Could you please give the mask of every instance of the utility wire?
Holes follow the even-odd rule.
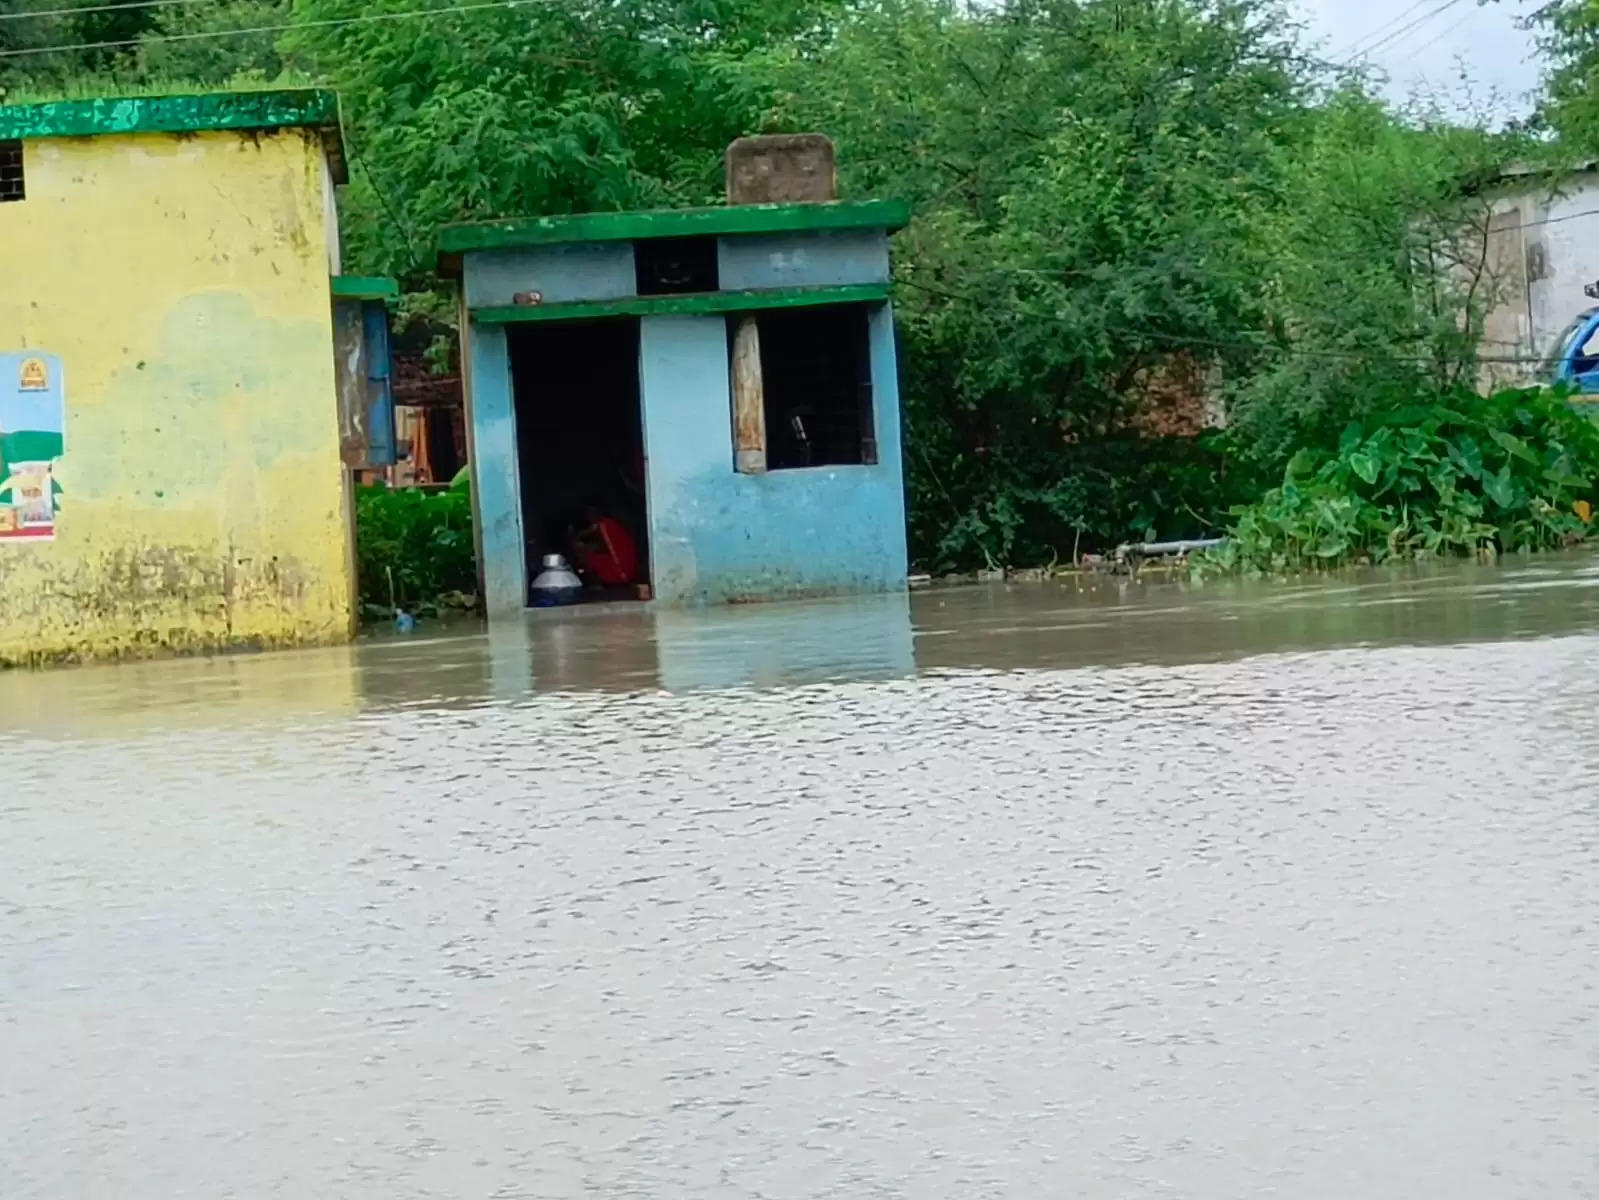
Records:
[[[5,22],[106,12],[158,8],[176,5],[215,4],[220,0],[130,0],[126,3],[108,3],[31,11],[0,13],[0,22]]]
[[[243,28],[156,35],[133,38],[14,49],[0,51],[0,59],[47,54],[131,47],[152,43],[208,40],[316,28],[329,28],[524,7],[548,2],[546,0],[484,0],[474,3],[442,7],[367,14],[355,17],[297,21]]]
[[[1482,6],[1474,2],[1460,17],[1457,21],[1451,21],[1440,32],[1409,51],[1411,55],[1448,41],[1450,35],[1466,23],[1482,16]]]
[[[1511,226],[1506,226],[1490,229],[1488,233],[1497,233],[1510,232],[1532,228],[1564,223],[1586,217],[1599,216],[1599,207],[1559,216],[1524,222]]]
[[[1404,37],[1419,27],[1455,7],[1462,0],[1443,0],[1443,2],[1366,47],[1347,61],[1344,65],[1351,66],[1358,61],[1368,59],[1372,54]]]
[[[1431,0],[1416,0],[1410,6],[1380,25],[1357,37],[1343,47],[1340,56],[1354,56],[1359,54],[1362,46],[1368,42],[1379,37],[1398,24],[1408,18],[1426,5]]]
[[[1418,365],[1433,364],[1435,356],[1424,354],[1409,355],[1377,354],[1359,351],[1318,350],[1304,347],[1276,345],[1257,341],[1233,341],[1211,338],[1160,333],[1141,326],[1132,326],[1106,322],[1104,327],[1114,332],[1143,337],[1175,345],[1227,350],[1278,353],[1286,356],[1339,361],[1365,361],[1379,356],[1390,362]],[[903,279],[896,282],[926,293],[973,304],[992,304],[991,298],[969,295]],[[1542,364],[1547,357],[1542,355],[1475,356],[1477,363],[1510,364]],[[1060,322],[1061,315],[1017,307],[1012,310],[1022,316],[1049,322]]]
[[[1589,217],[1599,216],[1599,207],[1558,216],[1523,222],[1513,225],[1500,226],[1492,228],[1487,231],[1489,235],[1512,232],[1564,223]],[[1090,274],[1090,270],[1080,270],[1045,268],[1012,267],[1007,269],[1010,273],[1041,275],[1055,277],[1078,276]]]
[[[1445,42],[1449,37],[1468,23],[1481,15],[1483,10],[1479,5],[1473,5],[1466,13],[1438,34],[1436,41]]]
[[[422,265],[409,224],[402,220],[385,187],[363,156],[359,155],[352,145],[347,148],[353,161],[366,176],[384,211],[405,244],[410,270],[419,271]]]

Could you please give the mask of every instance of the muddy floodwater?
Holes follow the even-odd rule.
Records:
[[[0,1197],[128,1200],[509,1198],[1181,1198],[1185,1200],[1513,1200],[1599,1196],[1599,559],[1580,557],[1298,584],[1184,586],[1111,580],[940,590],[900,598],[683,613],[631,610],[538,615],[504,627],[371,639],[349,649],[0,676]]]

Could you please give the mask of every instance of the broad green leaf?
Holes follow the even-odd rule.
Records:
[[[1285,471],[1285,482],[1299,479],[1311,473],[1315,465],[1317,456],[1311,448],[1305,446],[1297,452],[1289,462]]]
[[[1470,435],[1463,434],[1450,442],[1449,453],[1451,458],[1467,476],[1473,479],[1482,479],[1484,466],[1479,445]]]
[[[1591,481],[1586,478],[1558,470],[1549,470],[1544,472],[1545,479],[1561,487],[1573,490],[1585,490],[1591,486]]]
[[[1348,455],[1348,465],[1360,479],[1368,485],[1374,485],[1381,473],[1382,465],[1375,455],[1365,450],[1361,450]]]
[[[1394,410],[1384,418],[1384,424],[1392,428],[1408,428],[1421,423],[1429,416],[1431,410],[1424,406],[1413,405]]]
[[[1541,459],[1527,445],[1523,440],[1510,433],[1496,429],[1490,429],[1489,432],[1494,441],[1510,455],[1534,466],[1542,466]]]
[[[1515,500],[1515,487],[1508,462],[1499,472],[1485,475],[1482,482],[1485,494],[1496,504],[1502,508],[1511,508]]]
[[[1404,450],[1413,459],[1432,459],[1436,456],[1432,454],[1431,438],[1427,435],[1414,430],[1407,430],[1404,434]]]

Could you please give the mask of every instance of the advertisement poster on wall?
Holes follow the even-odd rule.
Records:
[[[47,541],[54,539],[61,488],[55,479],[55,466],[64,451],[64,392],[61,363],[57,356],[36,352],[0,354],[0,542]]]

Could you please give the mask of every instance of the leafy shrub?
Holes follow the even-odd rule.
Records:
[[[1258,502],[1235,510],[1227,544],[1205,557],[1205,568],[1276,572],[1437,555],[1482,555],[1556,548],[1588,537],[1599,472],[1599,428],[1553,392],[1507,391],[1485,398],[1463,393],[1437,405],[1394,410],[1348,426],[1335,453],[1300,452],[1290,463],[1282,483]]]
[[[432,493],[416,489],[392,490],[380,485],[357,490],[357,557],[360,594],[364,611],[373,616],[389,615],[399,607],[413,612],[437,607],[455,597],[473,594],[476,589],[476,564],[470,493],[464,486]]]
[[[1258,495],[1264,483],[1252,462],[1225,432],[1210,431],[1197,438],[1124,436],[1055,447],[1022,463],[1008,454],[975,469],[959,470],[972,461],[953,454],[953,467],[934,471],[930,461],[913,458],[924,470],[911,474],[911,529],[914,558],[939,571],[985,566],[1037,565],[1071,561],[1075,553],[1102,550],[1125,541],[1199,537],[1221,531],[1232,507]]]

